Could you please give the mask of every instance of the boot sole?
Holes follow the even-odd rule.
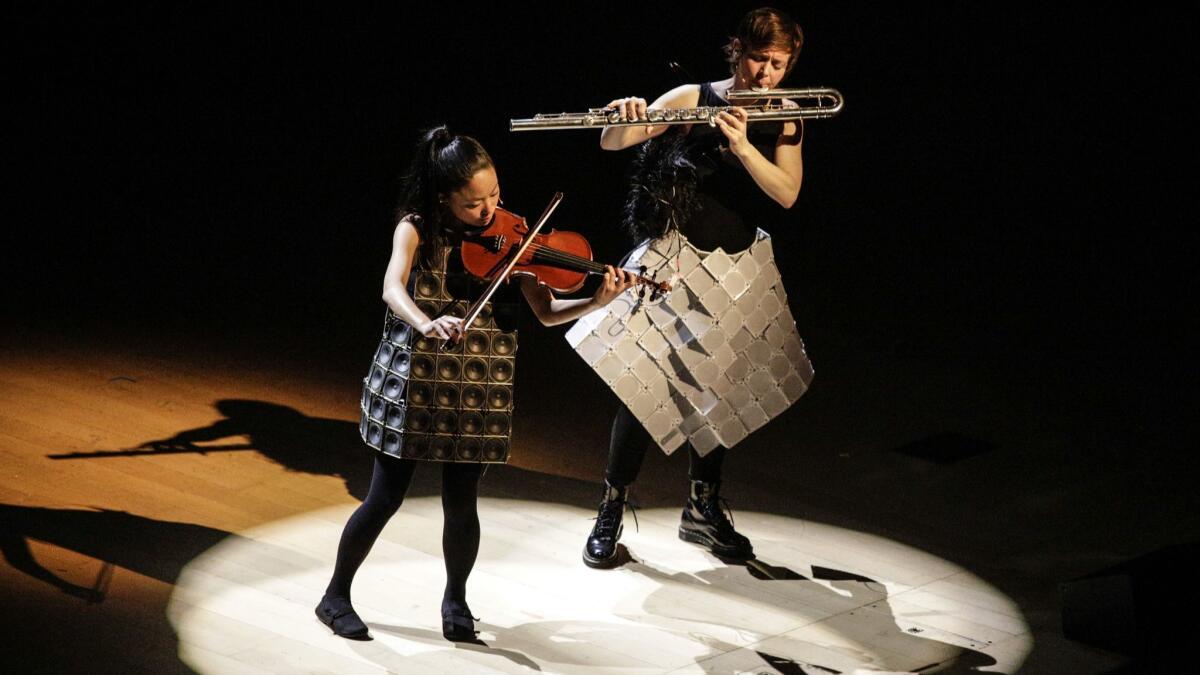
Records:
[[[609,569],[616,566],[620,557],[617,550],[614,550],[614,554],[608,558],[594,558],[588,554],[586,547],[582,555],[582,559],[585,565],[594,569]]]
[[[730,549],[718,546],[713,540],[699,533],[680,526],[678,530],[678,535],[681,540],[703,546],[716,556],[733,560],[748,560],[755,557],[752,550],[747,552],[736,549]]]

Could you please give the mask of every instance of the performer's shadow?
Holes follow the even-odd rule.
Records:
[[[801,607],[824,607],[823,614],[837,617],[835,632],[842,638],[841,645],[819,645],[825,649],[840,652],[875,669],[947,673],[972,673],[997,663],[992,657],[976,650],[915,635],[898,627],[888,599],[887,587],[873,579],[842,570],[813,566],[811,579],[788,568],[757,559],[741,562],[725,561],[723,566],[694,574],[683,572],[667,573],[639,560],[623,567],[661,582],[662,586],[642,602],[643,613],[659,618],[660,627],[677,629],[678,622],[709,624],[742,633],[756,628],[722,620],[718,606],[697,607],[680,601],[679,588],[689,592],[742,595],[748,603],[777,612],[795,611]],[[763,663],[781,673],[841,673],[832,666],[798,660],[770,652],[786,648],[786,640],[803,647],[804,638],[785,635],[763,635],[760,641],[776,643],[767,650],[754,650]],[[736,650],[740,646],[709,636],[703,638],[713,651],[695,662],[707,672],[726,672],[732,664],[714,659],[718,655]],[[928,655],[928,660],[914,666],[910,654]],[[758,582],[769,582],[771,587],[756,588]],[[876,644],[882,649],[869,649]]]
[[[151,440],[129,449],[53,454],[49,458],[59,460],[94,459],[148,455],[183,454],[205,455],[218,452],[255,451],[290,470],[313,474],[334,476],[343,480],[348,493],[360,500],[365,499],[370,480],[372,464],[359,439],[357,425],[348,421],[307,416],[288,406],[263,401],[239,399],[222,399],[213,404],[223,418],[205,426],[180,431],[167,438]],[[199,445],[246,437],[249,442]]]

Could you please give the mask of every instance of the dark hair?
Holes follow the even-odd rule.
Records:
[[[727,60],[731,66],[731,72],[736,72],[737,63],[745,52],[773,48],[790,52],[785,76],[791,72],[803,43],[803,33],[799,25],[786,13],[770,7],[763,7],[749,12],[741,19],[735,33],[723,48]]]
[[[630,168],[630,189],[623,208],[623,224],[635,242],[659,238],[687,223],[699,208],[697,194],[698,174],[696,164],[689,155],[690,147],[685,136],[678,131],[672,131],[647,141],[640,146]]]
[[[494,166],[491,157],[476,139],[463,135],[452,135],[446,125],[440,125],[424,131],[414,147],[413,157],[403,179],[396,212],[398,219],[410,216],[420,235],[418,263],[427,269],[436,265],[446,240],[445,225],[452,216],[442,200],[443,196],[462,188],[481,169]]]

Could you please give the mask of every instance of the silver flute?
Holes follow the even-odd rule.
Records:
[[[724,98],[731,103],[746,102],[738,106],[745,110],[749,121],[787,121],[792,120],[830,118],[840,113],[844,104],[842,95],[835,89],[823,87],[797,89],[750,90],[730,90]],[[595,108],[583,113],[538,114],[531,118],[510,120],[510,131],[587,129],[617,126],[654,125],[672,125],[706,123],[714,125],[720,112],[731,110],[735,106],[703,106],[692,108],[668,109],[646,109],[646,119],[635,120],[621,119],[621,111],[614,108]],[[797,105],[785,107],[782,99],[787,99]]]

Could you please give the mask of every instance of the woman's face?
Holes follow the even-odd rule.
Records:
[[[497,175],[493,167],[487,166],[477,171],[467,183],[460,189],[445,195],[444,200],[453,215],[461,222],[472,227],[483,227],[490,224],[500,199],[500,193]]]
[[[787,68],[791,55],[789,51],[771,48],[746,51],[738,61],[736,88],[772,89],[777,88],[787,72]]]

